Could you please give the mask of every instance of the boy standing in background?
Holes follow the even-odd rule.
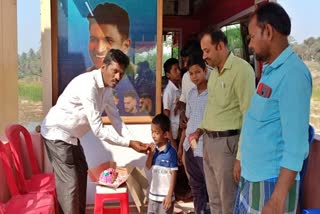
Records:
[[[192,88],[188,94],[187,98],[186,111],[187,122],[186,135],[183,145],[179,145],[179,150],[182,150],[182,146],[185,151],[185,162],[187,171],[189,175],[189,183],[192,192],[195,211],[195,213],[203,214],[208,212],[210,212],[206,210],[208,198],[203,167],[203,137],[201,136],[198,141],[192,140],[192,134],[199,126],[203,118],[208,96],[207,83],[206,77],[207,73],[206,65],[204,61],[201,56],[196,55],[189,58],[188,63],[190,77],[191,81],[197,86]]]
[[[155,143],[151,144],[146,163],[146,169],[152,169],[152,178],[150,187],[148,209],[148,214],[169,214],[173,213],[173,203],[175,199],[174,193],[174,189],[176,181],[176,177],[178,168],[177,161],[177,155],[176,151],[169,142],[170,128],[170,120],[166,115],[162,114],[158,114],[153,118],[151,126],[152,136]]]
[[[170,118],[171,131],[173,139],[177,142],[180,142],[178,141],[177,141],[179,134],[179,123],[180,111],[176,109],[177,101],[178,103],[181,93],[181,75],[179,66],[179,62],[178,60],[174,58],[169,58],[164,64],[164,69],[166,77],[169,79],[168,83],[164,90],[163,95],[163,110],[164,114]],[[176,145],[172,145],[176,148],[177,148]]]

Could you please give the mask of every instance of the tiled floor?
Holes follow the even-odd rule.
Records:
[[[190,202],[185,203],[181,201],[177,201],[175,205],[174,213],[189,214],[193,213],[193,204],[194,203]],[[139,214],[138,210],[137,209],[134,204],[130,204],[130,214]],[[93,214],[94,212],[94,205],[88,205],[86,210],[86,214]],[[146,213],[147,209],[147,207],[145,207],[143,212],[141,213]],[[110,214],[112,214],[111,212]]]

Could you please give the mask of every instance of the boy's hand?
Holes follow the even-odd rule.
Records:
[[[195,132],[191,133],[189,136],[193,136],[191,137],[198,142],[198,141],[200,137],[203,133],[203,131],[202,130],[198,128]],[[189,137],[188,141],[189,140],[190,143],[190,137]]]
[[[167,195],[163,201],[163,208],[166,210],[170,209],[170,208],[172,205],[172,196]]]
[[[155,151],[155,143],[150,143],[149,146],[149,154],[153,154]]]
[[[241,170],[240,161],[236,159],[234,162],[233,174],[235,182],[238,183],[239,183],[241,175]]]
[[[178,165],[181,166],[183,164],[182,159],[183,152],[183,148],[179,146],[177,155],[178,161]]]
[[[179,118],[180,128],[185,129],[186,129],[188,120],[187,119],[186,114],[185,116],[185,111],[182,111],[180,114],[180,120]]]
[[[181,110],[182,106],[182,105],[181,101],[177,101],[176,104],[175,108],[174,109],[174,115],[176,116],[179,110]]]

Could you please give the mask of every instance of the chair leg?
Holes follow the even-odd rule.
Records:
[[[128,194],[123,194],[122,197],[121,202],[120,200],[121,214],[129,214],[129,205],[128,198]]]
[[[112,213],[129,214],[129,208],[128,197],[128,193],[118,194],[97,194],[96,192],[95,196],[94,213],[95,214]],[[113,200],[111,201],[118,200],[119,200],[120,204],[120,209],[118,208],[108,208],[104,209],[104,201],[108,201],[109,200]]]
[[[103,214],[103,198],[100,196],[101,195],[96,193],[95,196],[94,212],[94,214]]]

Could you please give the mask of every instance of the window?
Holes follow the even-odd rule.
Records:
[[[235,25],[231,25],[223,27],[222,26],[222,30],[225,34],[227,36],[229,49],[233,52],[233,54],[239,57],[244,58],[243,42],[242,39],[240,28],[240,24],[233,24]]]
[[[310,122],[314,127],[317,134],[320,135],[320,51],[320,29],[316,27],[319,22],[316,21],[320,19],[320,15],[317,10],[313,10],[319,6],[319,2],[315,0],[310,0],[307,4],[297,0],[291,1],[279,0],[278,3],[282,5],[288,13],[291,18],[291,36],[289,37],[289,41],[291,45],[296,52],[301,58],[309,68],[311,72],[313,80],[313,89],[311,101],[310,114]],[[308,14],[306,17],[306,11]]]
[[[40,0],[31,0],[27,1],[23,0],[18,0],[17,3],[18,39],[18,100],[19,113],[18,122],[26,127],[30,130],[34,130],[35,127],[41,123],[43,116],[42,105],[42,85],[41,54],[41,44],[40,17]],[[26,8],[30,8],[27,11]]]

